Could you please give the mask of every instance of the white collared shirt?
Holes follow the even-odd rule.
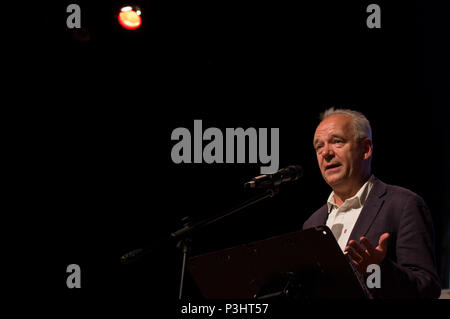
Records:
[[[337,241],[342,251],[344,251],[352,231],[360,214],[366,200],[373,186],[373,174],[368,180],[353,197],[346,199],[340,207],[336,204],[334,197],[334,190],[330,195],[327,202],[329,212],[326,224],[332,231],[335,237],[337,237]]]

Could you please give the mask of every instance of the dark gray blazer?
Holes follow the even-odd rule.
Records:
[[[428,208],[422,198],[416,194],[404,188],[386,184],[374,177],[374,184],[357,221],[349,238],[359,242],[360,236],[365,236],[374,246],[378,245],[379,237],[386,232],[390,234],[387,256],[381,265],[381,288],[370,289],[374,295],[383,298],[437,298],[440,294],[440,286],[435,267],[434,244],[434,235],[431,216]],[[326,224],[328,216],[328,208],[326,203],[310,217],[303,225],[304,229]]]

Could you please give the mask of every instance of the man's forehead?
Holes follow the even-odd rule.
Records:
[[[315,139],[321,137],[338,134],[341,135],[352,134],[352,129],[351,131],[352,125],[351,118],[346,115],[342,114],[337,114],[326,118],[319,124],[316,130],[314,135]]]

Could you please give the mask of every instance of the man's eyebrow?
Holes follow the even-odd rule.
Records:
[[[332,134],[331,136],[336,138],[345,139],[343,136],[335,133],[336,134]]]
[[[346,140],[344,136],[339,134],[337,134],[335,133],[330,136],[333,138],[337,138],[341,139]],[[313,140],[313,146],[315,147],[318,142],[319,144],[320,140],[317,138]]]
[[[320,140],[316,138],[316,139],[313,140],[313,146],[317,146],[316,145],[319,141]]]

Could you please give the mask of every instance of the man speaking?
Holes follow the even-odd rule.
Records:
[[[367,276],[367,265],[378,264],[381,270],[381,287],[370,290],[374,297],[383,298],[437,298],[440,294],[440,287],[435,265],[432,220],[427,206],[420,196],[404,188],[383,183],[371,174],[371,160],[373,148],[370,123],[363,114],[352,110],[330,108],[321,115],[321,121],[315,132],[313,142],[319,167],[325,181],[332,189],[327,203],[314,213],[303,225],[304,229],[326,224],[331,230],[343,252],[348,254],[354,266],[361,275]]]

